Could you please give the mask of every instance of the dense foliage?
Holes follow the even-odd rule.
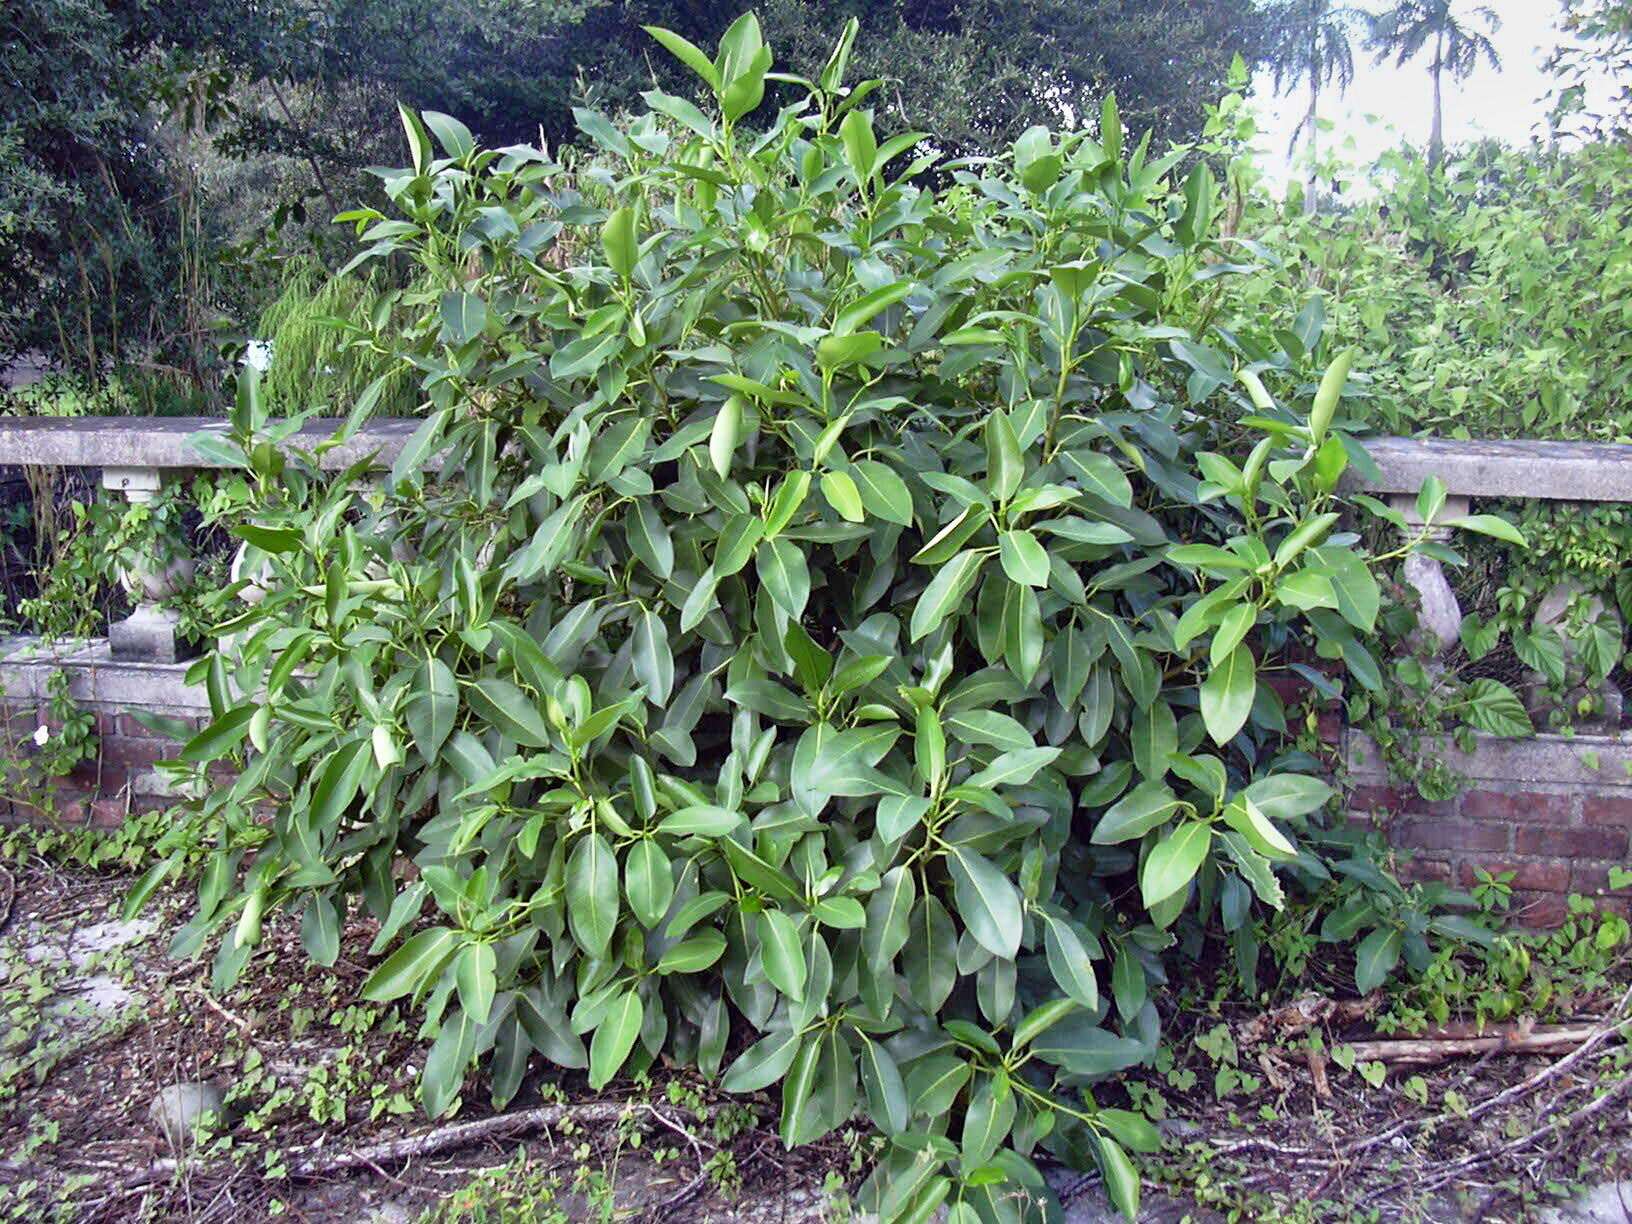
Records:
[[[1363,345],[1367,354],[1369,421],[1374,428],[1395,433],[1431,432],[1445,436],[1624,440],[1632,438],[1632,351],[1624,309],[1632,279],[1625,236],[1632,223],[1632,149],[1612,142],[1544,153],[1475,145],[1436,174],[1402,151],[1384,155],[1375,177],[1382,190],[1347,207],[1307,217],[1297,208],[1261,203],[1242,228],[1287,263],[1283,274],[1240,279],[1243,315],[1269,308],[1289,325],[1315,292],[1322,296],[1330,343]]]
[[[1351,411],[1371,429],[1395,434],[1632,441],[1632,404],[1625,304],[1632,277],[1624,239],[1632,220],[1628,147],[1612,141],[1541,151],[1475,145],[1435,172],[1406,150],[1386,153],[1372,170],[1375,195],[1311,215],[1294,200],[1279,205],[1254,194],[1241,226],[1263,256],[1282,265],[1279,274],[1237,278],[1224,315],[1254,325],[1266,315],[1285,328],[1314,311],[1322,315],[1327,345],[1360,345],[1368,356]],[[1426,667],[1405,644],[1419,638],[1408,607],[1382,621],[1395,653],[1383,699],[1370,696],[1349,711],[1383,741],[1401,746],[1400,763],[1439,797],[1458,784],[1435,762],[1438,731],[1458,723],[1495,734],[1523,734],[1614,714],[1625,686],[1626,625],[1632,618],[1632,580],[1620,562],[1632,537],[1619,507],[1534,503],[1505,507],[1521,526],[1527,548],[1486,544],[1464,552],[1468,564],[1453,577],[1467,618],[1454,656]]]
[[[196,770],[232,758],[243,771],[195,805],[216,850],[178,953],[215,941],[218,986],[243,971],[271,909],[298,910],[308,953],[331,964],[354,896],[381,921],[367,999],[415,1003],[432,1044],[420,1084],[431,1114],[455,1108],[471,1063],[485,1057],[497,1104],[514,1096],[533,1057],[587,1071],[592,1088],[663,1057],[723,1075],[728,1092],[781,1089],[783,1139],[809,1142],[863,1110],[892,1141],[865,1195],[884,1218],[1019,1219],[1043,1189],[1032,1152],[1098,1168],[1130,1214],[1139,1189],[1127,1152],[1157,1143],[1148,1122],[1098,1100],[1095,1084],[1154,1054],[1161,1026],[1151,988],[1216,933],[1252,962],[1251,911],[1327,874],[1298,833],[1331,793],[1309,758],[1285,751],[1276,676],[1377,676],[1367,643],[1381,601],[1374,558],[1339,523],[1338,478],[1362,454],[1338,410],[1351,356],[1305,377],[1314,332],[1208,332],[1222,261],[1218,187],[1201,165],[1178,188],[1105,103],[1096,135],[1029,129],[997,158],[933,166],[921,133],[878,134],[866,85],[842,89],[854,24],[796,104],[761,109],[771,54],[751,16],[732,25],[713,59],[668,30],[652,32],[715,96],[709,111],[657,90],[632,122],[580,114],[601,161],[569,177],[537,147],[484,150],[448,115],[403,113],[414,164],[383,174],[395,214],[357,210],[366,259],[409,262],[414,286],[374,313],[375,340],[415,370],[428,415],[380,486],[284,454],[252,371],[217,457],[241,470],[221,491],[248,551],[240,586],[250,601],[198,668],[218,716],[182,753]],[[1359,909],[1361,985],[1431,956],[1428,912],[1381,903]],[[1438,518],[1444,490],[1428,487],[1420,509]]]
[[[1569,37],[1552,54],[1547,64],[1557,84],[1553,120],[1560,127],[1599,138],[1625,140],[1632,127],[1632,3],[1627,0],[1561,0],[1562,16],[1561,27]],[[1611,88],[1607,99],[1600,96],[1606,83]]]

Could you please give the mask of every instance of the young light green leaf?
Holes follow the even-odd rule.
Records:
[[[838,471],[826,472],[821,478],[820,486],[825,499],[841,517],[851,522],[862,523],[865,519],[864,502],[855,482],[849,474]]]
[[[603,250],[612,269],[620,278],[627,281],[632,274],[638,259],[638,242],[635,230],[635,214],[633,208],[626,205],[613,210],[602,227],[601,238]]]
[[[1152,909],[1189,884],[1205,860],[1212,841],[1211,827],[1203,821],[1192,821],[1181,825],[1157,844],[1148,855],[1140,879],[1142,900],[1147,909]]]
[[[1492,537],[1522,547],[1527,547],[1526,539],[1518,527],[1499,515],[1489,514],[1475,514],[1442,521],[1440,525]]]
[[[1329,365],[1323,376],[1312,405],[1309,417],[1309,428],[1312,442],[1316,447],[1320,444],[1332,421],[1355,356],[1355,350],[1351,348],[1339,353]]]
[[[651,25],[645,25],[641,28],[662,45],[673,55],[702,78],[717,95],[722,89],[720,73],[704,52],[682,36],[667,29]]]

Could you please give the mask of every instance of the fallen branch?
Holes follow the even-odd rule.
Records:
[[[1627,1011],[1632,1005],[1632,987],[1621,996],[1614,1008],[1600,1024],[1594,1036],[1565,1058],[1539,1071],[1520,1084],[1513,1086],[1477,1105],[1469,1113],[1468,1120],[1472,1121],[1493,1109],[1530,1092],[1545,1083],[1564,1074],[1585,1059],[1613,1037],[1619,1036],[1629,1022]]]
[[[1525,1080],[1475,1105],[1463,1121],[1471,1123],[1487,1113],[1533,1093],[1544,1085],[1571,1070],[1612,1038],[1618,1036],[1632,1019],[1627,1012],[1632,1006],[1632,988],[1628,988],[1611,1011],[1600,1023],[1594,1036],[1565,1057],[1539,1070]],[[1447,1120],[1446,1115],[1439,1114],[1428,1118],[1407,1119],[1349,1148],[1349,1154],[1356,1157],[1399,1136]]]
[[[1358,1061],[1376,1061],[1397,1065],[1430,1065],[1453,1057],[1494,1053],[1568,1054],[1600,1033],[1597,1025],[1556,1025],[1551,1026],[1515,1027],[1477,1037],[1439,1037],[1384,1040],[1348,1043]]]
[[[441,1127],[425,1132],[344,1151],[329,1151],[315,1145],[289,1150],[286,1160],[287,1177],[298,1180],[393,1165],[466,1147],[484,1140],[555,1128],[569,1122],[579,1126],[605,1126],[616,1122],[635,1107],[630,1103],[616,1101],[544,1106]],[[120,1190],[129,1193],[172,1176],[187,1163],[163,1158],[126,1180]],[[678,1121],[652,1105],[643,1107],[673,1129],[683,1129]],[[212,1172],[208,1167],[192,1167],[195,1176]]]

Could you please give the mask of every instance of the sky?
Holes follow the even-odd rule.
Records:
[[[1559,8],[1555,0],[1483,0],[1501,19],[1501,27],[1491,36],[1503,66],[1498,73],[1484,63],[1465,81],[1444,77],[1445,138],[1448,144],[1489,136],[1516,144],[1526,143],[1545,114],[1550,81],[1541,64],[1558,41],[1556,26]],[[1364,163],[1403,138],[1420,147],[1427,143],[1431,119],[1431,85],[1427,53],[1399,69],[1390,61],[1378,66],[1356,41],[1356,79],[1342,100],[1323,92],[1320,113],[1335,125],[1320,135],[1323,149],[1353,141],[1349,159]],[[1258,144],[1278,167],[1283,167],[1287,141],[1307,106],[1306,85],[1287,97],[1273,97],[1270,75],[1264,71],[1256,85],[1261,130]],[[1476,0],[1463,0],[1460,9],[1466,15],[1477,7]]]

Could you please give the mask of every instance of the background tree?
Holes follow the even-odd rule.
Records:
[[[179,266],[181,232],[166,174],[167,153],[148,108],[151,83],[120,19],[102,6],[73,0],[12,0],[7,13],[8,34],[0,43],[0,366],[20,353],[47,354],[56,366],[95,371],[163,331]]]
[[[672,92],[693,93],[693,82],[652,52],[642,26],[660,24],[701,45],[712,45],[746,5],[699,5],[681,0],[591,0],[579,3],[519,3],[507,0],[279,0],[255,9],[256,38],[244,37],[245,11],[217,0],[188,0],[161,10],[162,37],[191,50],[213,53],[247,80],[269,87],[264,96],[239,100],[231,118],[243,146],[317,158],[338,168],[356,168],[384,155],[374,144],[395,139],[394,103],[441,110],[459,117],[483,140],[498,145],[543,139],[555,145],[580,139],[571,111],[581,95],[608,113],[635,108],[655,80]],[[753,7],[783,55],[782,69],[800,74],[820,70],[835,31],[852,15],[861,21],[856,70],[887,78],[881,100],[902,123],[933,128],[960,152],[990,151],[1035,123],[1076,124],[1114,89],[1130,127],[1154,129],[1156,143],[1196,138],[1237,51],[1251,64],[1262,59],[1268,18],[1255,0],[896,0],[769,0]],[[357,139],[302,116],[299,99],[309,93],[367,99],[370,122]]]
[[[1556,82],[1550,119],[1555,131],[1574,130],[1588,139],[1609,139],[1626,142],[1632,134],[1632,0],[1564,0],[1560,28],[1566,39],[1550,55],[1547,65]],[[1592,97],[1589,83],[1595,80],[1614,83],[1610,97],[1601,101]]]
[[[1152,130],[1154,147],[1200,137],[1207,108],[1224,90],[1233,56],[1239,52],[1250,66],[1262,61],[1268,38],[1268,14],[1253,0],[894,0],[890,2],[771,0],[759,8],[767,31],[793,72],[819,69],[834,31],[852,14],[861,21],[855,71],[888,80],[883,100],[895,122],[936,131],[938,139],[959,152],[991,152],[1033,125],[1081,126],[1113,89],[1130,130]]]
[[[1491,33],[1500,28],[1500,17],[1488,6],[1478,6],[1465,17],[1451,0],[1403,0],[1376,18],[1368,40],[1376,51],[1377,63],[1392,58],[1401,67],[1427,49],[1431,52],[1429,67],[1433,84],[1432,120],[1428,156],[1430,168],[1437,168],[1443,160],[1443,121],[1442,76],[1447,71],[1458,80],[1467,78],[1484,58],[1493,69],[1500,69],[1500,59],[1491,39],[1472,24],[1478,18]]]
[[[1366,14],[1353,6],[1332,4],[1330,0],[1288,0],[1273,9],[1267,54],[1276,93],[1286,95],[1307,83],[1310,104],[1288,142],[1289,157],[1302,137],[1307,136],[1310,165],[1305,201],[1308,211],[1315,208],[1316,160],[1318,149],[1318,108],[1322,89],[1335,83],[1340,97],[1354,81],[1355,69],[1352,35]]]
[[[0,359],[27,349],[89,374],[130,358],[185,369],[202,386],[214,336],[204,322],[226,316],[247,329],[289,276],[288,261],[313,254],[336,267],[331,218],[341,203],[379,190],[365,168],[399,157],[398,103],[455,115],[490,146],[543,142],[552,149],[580,139],[572,108],[583,103],[613,114],[638,108],[643,89],[695,94],[694,83],[653,49],[641,26],[662,25],[709,46],[748,3],[700,5],[683,0],[266,0],[251,7],[225,0],[15,0],[17,37],[0,50],[0,193],[0,245],[7,302]],[[936,130],[945,154],[995,151],[1031,125],[1084,126],[1113,89],[1130,129],[1152,129],[1156,148],[1201,136],[1207,104],[1222,93],[1236,51],[1252,65],[1262,61],[1268,18],[1255,0],[768,0],[757,8],[787,72],[819,72],[835,32],[853,14],[863,23],[855,71],[887,79],[870,104],[894,126]],[[184,345],[169,321],[188,320]]]

